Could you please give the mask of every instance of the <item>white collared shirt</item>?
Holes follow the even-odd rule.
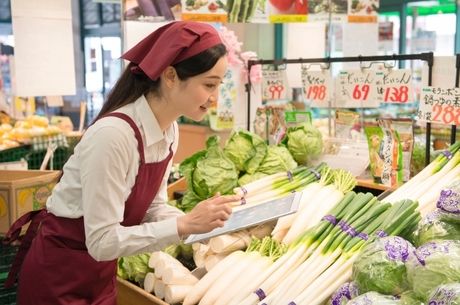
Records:
[[[84,217],[86,245],[91,256],[99,261],[109,260],[124,256],[160,250],[168,245],[179,242],[177,227],[177,216],[184,215],[181,211],[167,204],[167,181],[172,163],[170,161],[158,193],[150,206],[141,225],[126,227],[119,225],[123,220],[125,203],[134,185],[140,160],[134,131],[126,121],[115,117],[107,117],[99,120],[87,129],[79,144],[75,148],[74,153],[63,168],[64,174],[46,203],[47,210],[57,216],[72,218]],[[124,113],[131,117],[138,127],[143,140],[146,163],[163,161],[168,155],[171,142],[174,153],[177,149],[178,129],[175,122],[163,133],[144,96],[134,102],[115,111]]]

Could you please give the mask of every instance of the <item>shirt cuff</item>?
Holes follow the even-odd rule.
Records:
[[[159,246],[162,248],[168,246],[172,244],[176,244],[180,243],[180,238],[178,233],[177,224],[177,217],[173,217],[157,222],[149,223],[151,230],[152,235],[157,243],[156,250]]]

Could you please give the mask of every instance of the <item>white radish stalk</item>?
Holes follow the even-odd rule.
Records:
[[[207,245],[199,243],[194,243],[192,247],[194,249],[193,254],[193,259],[197,267],[200,268],[204,267],[205,263],[205,259],[208,254],[212,252],[209,245]]]
[[[156,251],[152,253],[149,259],[148,264],[149,268],[154,269],[156,269],[158,264],[163,261],[168,260],[169,260],[170,255],[162,251]]]
[[[238,262],[244,256],[244,252],[240,251],[236,251],[232,253],[219,263],[216,266],[194,285],[192,290],[188,293],[184,300],[183,305],[190,305],[197,304],[204,295],[211,285],[221,276],[227,272],[227,270],[231,270],[234,264]]]
[[[301,294],[297,296],[293,302],[297,304],[311,304],[310,302],[314,300],[318,300],[320,302],[327,298],[341,285],[347,280],[351,277],[352,269],[352,265],[357,257],[357,253],[352,257],[347,259],[342,256],[329,268],[322,274],[310,285]],[[332,286],[337,287],[327,294],[321,293],[318,292],[324,292]],[[321,298],[325,298],[321,300]]]
[[[165,298],[165,289],[166,285],[160,280],[156,280],[154,284],[154,293],[158,298],[163,299]]]
[[[265,188],[271,188],[274,182],[275,181],[280,178],[288,177],[286,172],[281,172],[274,174],[270,175],[249,183],[240,187],[234,188],[234,193],[242,197],[245,197],[249,195],[260,191]]]
[[[266,291],[267,287],[271,288],[284,278],[289,271],[296,267],[310,255],[311,251],[310,249],[307,250],[305,245],[301,244],[294,250],[286,253],[274,263],[261,275],[254,278],[252,284],[250,285],[238,295],[235,298],[230,304],[235,305],[237,304],[242,305],[250,305],[257,304],[261,298],[257,293],[267,294]]]
[[[213,253],[221,254],[222,253],[227,253],[246,248],[250,244],[251,238],[247,232],[248,231],[244,231],[231,234],[226,234],[214,237],[210,239],[209,244],[210,248]]]
[[[163,278],[165,271],[168,269],[176,267],[177,268],[185,268],[179,261],[175,260],[171,260],[167,259],[168,260],[163,260],[159,262],[156,264],[156,268],[154,269],[155,275],[158,278]]]
[[[169,304],[174,304],[181,303],[184,299],[187,294],[193,289],[193,285],[167,285],[165,288],[165,293],[164,291],[165,297],[165,301]]]
[[[166,284],[169,285],[193,285],[197,283],[198,279],[194,276],[191,273],[188,269],[184,267],[182,268],[175,266],[171,266],[170,268],[166,269],[163,273],[162,281]]]
[[[290,228],[300,211],[304,209],[307,204],[312,204],[312,199],[322,186],[320,183],[316,182],[308,185],[301,193],[301,198],[299,204],[299,208],[297,212],[290,215],[285,216],[278,219],[277,223],[274,229],[273,228],[272,236],[275,236],[279,231],[283,231]]]
[[[289,228],[284,228],[286,229],[279,230],[275,233],[272,236],[273,239],[279,242],[283,242],[282,241],[285,237],[289,230]]]
[[[343,197],[343,193],[338,190],[334,185],[329,185],[322,188],[317,195],[312,200],[311,204],[300,212],[300,213],[295,220],[290,229],[284,238],[282,243],[288,244],[292,243],[297,237],[304,233],[307,229],[312,227],[317,224],[324,215],[316,216],[315,217],[316,221],[310,221],[311,214],[318,215],[320,214],[314,211],[320,206],[324,206],[324,211],[328,211],[332,207],[338,203]]]
[[[205,294],[199,303],[199,305],[210,305],[214,304],[231,284],[239,280],[245,274],[245,270],[256,260],[260,258],[260,254],[257,252],[250,252],[245,254],[245,256],[241,258],[239,262],[235,264],[229,269],[225,272],[224,276],[222,276],[215,281]]]
[[[274,222],[269,222],[250,228],[249,227],[249,231],[248,235],[252,237],[255,237],[261,239],[265,237],[270,235],[273,230],[274,226]]]
[[[216,305],[228,305],[235,297],[239,292],[252,283],[252,279],[251,275],[260,274],[267,270],[272,263],[270,259],[266,257],[261,257],[251,264],[245,272],[247,275],[236,281],[230,286],[226,289],[224,293],[219,297],[215,304]]]
[[[217,254],[213,255],[210,255],[205,258],[205,268],[207,271],[208,272],[221,261],[227,256],[229,255],[227,254]]]
[[[156,278],[153,272],[148,272],[145,277],[144,280],[143,286],[144,290],[148,292],[148,293],[152,293],[154,290],[154,286],[156,279]]]

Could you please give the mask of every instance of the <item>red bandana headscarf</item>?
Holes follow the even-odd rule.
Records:
[[[184,60],[200,53],[207,49],[222,43],[219,34],[211,25],[204,23],[188,21],[179,21],[166,24],[149,35],[132,48],[122,55],[121,57],[135,64],[131,72],[138,73],[141,71],[147,75],[151,80],[156,80],[167,67],[178,63]]]

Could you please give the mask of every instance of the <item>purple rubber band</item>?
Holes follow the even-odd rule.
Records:
[[[241,198],[241,205],[245,205],[247,203],[245,198]]]
[[[362,232],[358,234],[357,237],[358,237],[363,240],[367,241],[368,239],[368,234]]]
[[[319,180],[321,178],[321,174],[316,170],[312,168],[310,168],[309,171],[314,174],[317,179]]]
[[[293,180],[293,175],[291,171],[287,171],[287,176],[289,181],[292,182]]]
[[[327,221],[333,225],[336,225],[337,224],[337,220],[335,216],[331,215],[327,215],[325,216],[321,219]]]
[[[452,153],[450,151],[446,150],[441,153],[449,160],[453,157]]]
[[[241,191],[242,190],[244,195],[247,195],[248,193],[247,189],[245,187],[241,187]]]
[[[382,230],[378,230],[377,232],[376,230],[376,235],[379,237],[384,238],[382,237],[387,237],[388,235],[387,233]]]
[[[261,301],[266,298],[266,295],[263,290],[259,288],[259,289],[256,290],[255,293],[258,297],[260,301]]]

